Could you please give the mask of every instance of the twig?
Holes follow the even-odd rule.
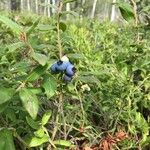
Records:
[[[54,125],[54,129],[53,130],[51,139],[54,140],[57,132],[58,131],[58,127],[59,115],[59,111],[57,111],[56,118]]]
[[[44,126],[43,129],[48,137],[49,137],[49,142],[55,149],[56,147],[53,142],[50,138],[49,134],[46,128]]]
[[[60,60],[63,55],[63,51],[61,42],[60,31],[60,15],[62,10],[63,4],[61,1],[58,3],[58,10],[57,15],[58,13],[57,26],[57,39],[59,51],[59,54]]]
[[[24,148],[29,148],[29,147],[25,141],[19,136],[17,132],[15,132],[15,137],[26,147]]]
[[[64,128],[64,138],[66,141],[67,137],[67,133],[66,129],[67,131],[66,126],[66,121],[63,108],[64,104],[63,99],[62,89],[60,95],[60,105],[59,103],[60,107],[60,112],[62,115],[63,124]]]
[[[26,82],[22,82],[16,90],[17,93],[21,88],[23,88],[25,86]]]
[[[82,118],[83,122],[81,126],[83,127],[84,125],[85,117],[85,113],[82,101],[82,99],[76,88],[75,89],[76,93],[78,96],[80,103],[80,105],[82,113]],[[76,87],[76,86],[75,85],[75,87]]]
[[[136,2],[133,0],[131,0],[131,1],[133,5],[134,13],[135,21],[135,25],[137,28],[138,24],[138,21],[137,8]]]
[[[63,108],[63,94],[61,89],[59,97],[58,109],[55,122],[55,126],[52,134],[52,139],[53,141],[55,137],[58,130],[58,123],[60,114],[62,115],[64,128],[64,139],[68,138],[67,137],[66,130],[66,124]],[[63,2],[61,1],[60,0],[58,4],[58,8],[57,15],[58,15],[57,22],[57,40],[59,52],[59,58],[61,59],[63,55],[63,50],[61,42],[60,31],[60,17],[63,5]],[[62,88],[62,84],[61,87]]]

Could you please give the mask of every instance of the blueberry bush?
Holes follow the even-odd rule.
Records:
[[[71,21],[65,21],[66,12],[62,11],[60,4],[57,14],[50,18],[37,16],[32,14],[7,14],[2,12],[0,19],[0,117],[0,150],[20,150],[29,149],[33,150],[68,149],[73,150],[77,149],[94,150],[98,149],[107,150],[111,149],[124,150],[149,149],[150,145],[149,129],[150,127],[150,68],[150,33],[148,25],[140,24],[136,27],[132,21],[127,24],[118,24],[107,21],[101,22],[97,20],[89,20],[87,19],[81,20],[77,18]],[[124,19],[134,18],[133,13],[126,15],[122,8],[122,12]],[[62,61],[62,57],[66,59]]]

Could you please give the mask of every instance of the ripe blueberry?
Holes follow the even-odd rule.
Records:
[[[69,64],[66,69],[66,75],[69,76],[73,76],[75,74],[76,68],[71,64]]]
[[[55,73],[59,71],[57,69],[56,66],[57,68],[57,63],[54,63],[51,67],[51,71]]]
[[[59,71],[65,71],[67,67],[69,64],[69,62],[64,62],[60,60],[60,61],[57,62],[57,63],[56,69]]]
[[[72,77],[68,76],[65,74],[64,77],[64,81],[69,82],[72,80]]]

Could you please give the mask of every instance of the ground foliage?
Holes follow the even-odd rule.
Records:
[[[14,150],[29,149],[34,146],[37,149],[75,149],[96,150],[100,149],[104,150],[115,149],[148,149],[150,141],[149,132],[150,117],[149,119],[150,97],[149,93],[150,87],[150,76],[149,72],[150,68],[150,33],[147,27],[141,25],[135,28],[133,24],[119,25],[106,21],[102,22],[95,20],[75,20],[69,21],[59,20],[59,36],[57,31],[58,15],[51,18],[40,17],[32,14],[7,14],[0,16],[0,96],[0,149]],[[65,83],[61,74],[51,74],[50,67],[59,57],[60,42],[64,52],[77,69],[76,75],[70,83]]]

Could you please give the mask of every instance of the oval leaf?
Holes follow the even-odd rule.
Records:
[[[48,60],[47,56],[43,55],[45,54],[36,53],[32,53],[32,55],[31,55],[33,58],[35,60],[40,64],[43,66],[47,63]]]
[[[64,32],[67,28],[66,24],[64,22],[60,22],[59,24],[59,28]]]
[[[48,67],[47,63],[45,66],[41,66],[41,65],[37,67],[30,73],[26,79],[26,81],[34,81],[38,79],[46,70]]]
[[[33,119],[35,119],[37,115],[39,106],[38,101],[38,100],[35,94],[34,94],[29,90],[25,88],[24,88],[20,90],[19,94],[22,101],[24,107]]]
[[[0,21],[7,25],[8,27],[12,29],[12,32],[13,30],[16,34],[20,35],[22,30],[20,26],[18,24],[7,17],[3,16],[0,16]]]
[[[50,98],[54,95],[57,88],[57,83],[54,77],[50,75],[46,74],[44,77],[44,82],[42,86],[45,90],[45,94],[46,94],[48,98]]]
[[[42,138],[45,134],[45,132],[43,128],[42,127],[35,132],[34,133],[36,137]]]
[[[43,126],[47,123],[51,116],[52,112],[51,110],[47,111],[46,111],[42,118],[42,124]]]
[[[56,146],[57,145],[65,147],[71,147],[72,145],[73,144],[69,141],[63,140],[57,140],[53,142]]]
[[[14,93],[14,90],[10,88],[0,88],[0,104],[2,104],[10,100],[12,97]]]
[[[29,147],[36,147],[42,145],[44,143],[48,142],[49,138],[47,135],[44,135],[42,138],[34,137],[30,140],[29,145]]]
[[[134,19],[134,15],[133,8],[131,7],[132,6],[126,3],[119,3],[119,9],[123,18],[127,21],[132,20],[130,19]]]

